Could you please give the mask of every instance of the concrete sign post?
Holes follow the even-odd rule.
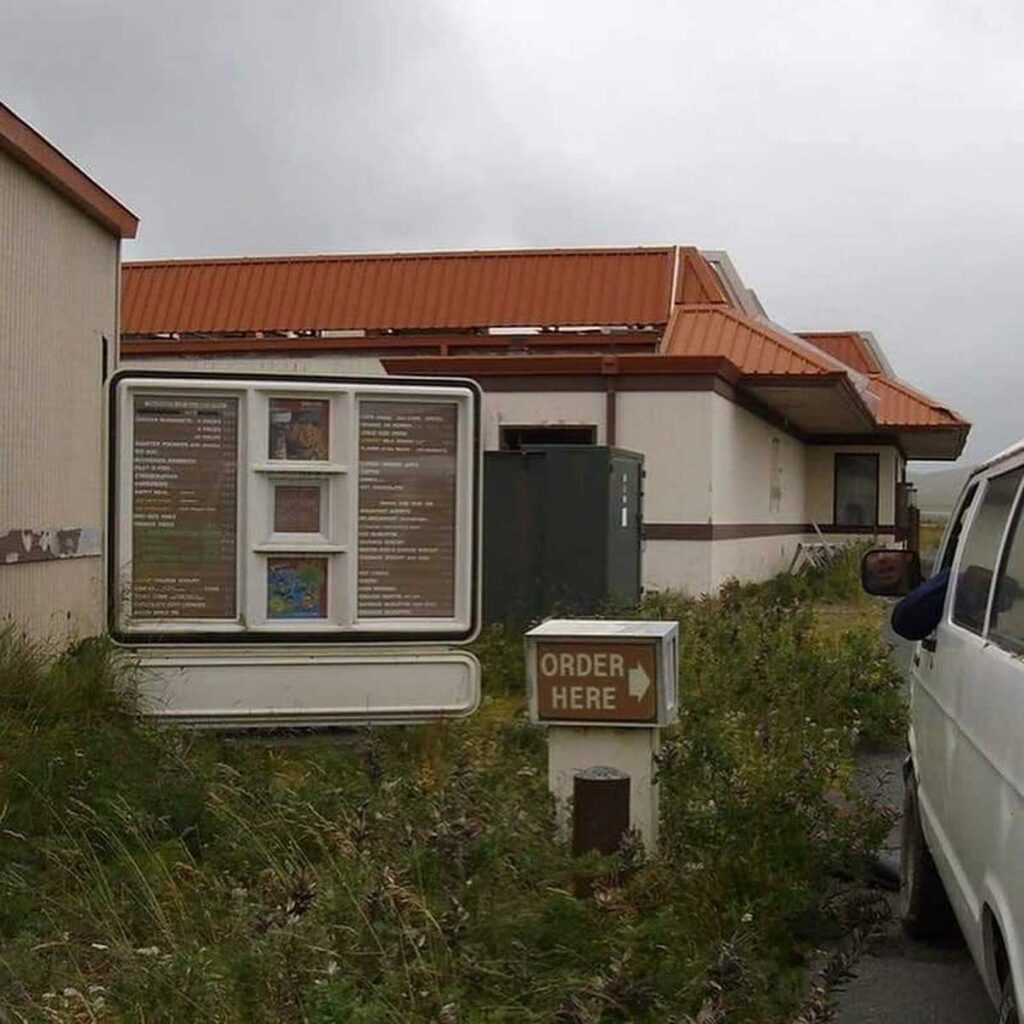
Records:
[[[660,728],[676,719],[677,638],[678,628],[676,622],[586,620],[550,620],[526,634],[526,655],[531,714],[535,722],[548,726],[549,788],[555,796],[559,831],[567,836],[571,818],[574,778],[578,772],[600,766],[614,768],[630,776],[630,827],[638,831],[649,851],[657,848],[658,794],[654,782],[655,758],[660,745]]]

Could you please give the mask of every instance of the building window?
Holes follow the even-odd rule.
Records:
[[[835,456],[834,519],[835,525],[875,527],[878,522],[879,468],[879,454],[836,454]]]
[[[546,445],[596,445],[597,426],[589,425],[559,426],[502,426],[500,434],[500,449],[504,451],[518,451],[527,446]]]

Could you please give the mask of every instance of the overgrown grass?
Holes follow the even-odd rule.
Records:
[[[803,578],[753,587],[729,586],[716,598],[651,597],[638,613],[682,621],[681,723],[666,733],[660,769],[663,789],[662,853],[633,867],[626,883],[574,897],[569,852],[553,840],[543,732],[529,723],[524,708],[520,638],[493,629],[479,642],[488,696],[473,720],[422,727],[366,731],[350,746],[322,739],[299,746],[278,746],[152,729],[136,721],[132,670],[103,642],[85,644],[54,659],[7,633],[0,638],[0,1021],[79,1021],[541,1022],[784,1021],[799,1006],[807,954],[858,912],[848,884],[886,827],[875,810],[846,801],[852,752],[859,736],[889,734],[902,726],[898,685],[871,630],[818,632],[811,602],[840,584]]]

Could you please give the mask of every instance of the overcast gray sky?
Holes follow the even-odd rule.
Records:
[[[435,0],[172,0],[0,0],[0,97],[142,217],[139,239],[125,246],[125,258],[439,248],[678,243],[726,249],[775,320],[793,329],[867,328],[875,331],[899,374],[966,414],[975,424],[967,458],[978,459],[1024,435],[1019,386],[1024,376],[1024,296],[1020,263],[1024,230],[1024,5],[1020,0]]]

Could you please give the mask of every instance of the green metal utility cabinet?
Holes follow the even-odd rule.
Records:
[[[609,608],[633,605],[640,599],[643,455],[603,446],[530,446],[518,452],[491,452],[485,453],[483,571],[484,620],[490,622],[525,623],[556,611],[567,614],[592,614]]]

